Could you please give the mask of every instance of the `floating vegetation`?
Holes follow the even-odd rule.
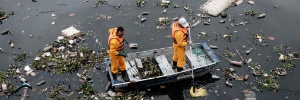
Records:
[[[264,34],[256,33],[252,33],[250,34],[253,39],[255,39],[254,43],[255,41],[255,43],[260,45],[263,46],[268,46],[268,43],[266,41],[264,36],[262,35]]]
[[[138,7],[140,7],[144,6],[147,2],[147,0],[136,0],[136,3]]]
[[[252,68],[252,72],[255,76],[259,76],[264,73],[264,70],[262,70],[260,65],[258,64],[260,63],[255,62],[251,62],[247,65]]]
[[[232,33],[229,33],[221,35],[216,34],[216,39],[215,40],[219,39],[217,38],[225,39],[228,41],[226,42],[231,42],[234,38],[238,38],[238,36],[236,36]]]
[[[245,15],[255,16],[259,14],[255,9],[249,9],[251,10],[246,10],[245,13]]]
[[[273,51],[275,51],[279,53],[287,53],[288,50],[290,50],[290,47],[286,45],[282,44],[280,45],[276,45],[278,46],[273,47]]]
[[[99,1],[96,3],[101,4],[107,3],[108,0],[97,0]]]
[[[204,38],[208,36],[205,32],[200,32],[199,34],[198,32],[198,37],[200,37]]]
[[[68,89],[62,84],[58,84],[54,85],[54,86],[50,88],[49,92],[47,94],[48,98],[60,100],[67,100],[68,94],[66,94],[72,91],[68,90],[71,88],[70,87],[69,85],[69,89]],[[47,91],[47,87],[46,89],[41,91],[42,92],[43,92]]]
[[[0,7],[0,18],[5,16],[6,14],[2,9],[2,7]]]
[[[166,17],[160,17],[156,22],[157,27],[158,26],[162,26],[160,25],[166,26],[172,24],[170,22],[170,18]]]
[[[93,97],[93,94],[94,96],[97,91],[90,85],[88,84],[84,84],[81,86],[76,88],[75,91],[79,93],[84,95],[83,99],[86,100],[95,100],[91,97]]]
[[[77,71],[80,68],[87,69],[95,67],[98,64],[103,61],[104,57],[107,57],[106,50],[105,48],[101,48],[101,50],[96,53],[95,51],[89,48],[87,44],[83,44],[84,40],[82,37],[86,34],[81,33],[81,37],[76,38],[72,39],[69,39],[62,37],[62,39],[57,40],[52,43],[43,50],[35,59],[32,63],[32,66],[38,70],[43,70],[47,69],[52,72],[56,74],[70,74]]]
[[[11,77],[13,78],[17,78],[19,76],[21,72],[20,71],[21,66],[20,65],[16,65],[10,64],[9,66],[11,67],[8,69],[6,69],[6,74]]]
[[[226,77],[234,77],[235,75],[235,70],[234,69],[229,67],[228,65],[224,70],[222,70]]]
[[[26,53],[22,51],[22,53],[21,54],[17,54],[15,58],[15,61],[20,62],[24,62],[26,59]]]
[[[281,68],[287,69],[295,67],[295,63],[293,61],[289,60],[287,61],[286,61],[281,64]]]
[[[267,78],[266,80],[262,81],[260,81],[258,82],[261,87],[263,88],[272,90],[277,91],[279,89],[279,85],[277,80],[272,78]]]
[[[115,97],[114,100],[141,100],[145,99],[146,95],[146,91],[140,91],[136,90],[134,91],[130,91],[123,94],[123,96],[119,97]]]
[[[163,7],[168,8],[170,5],[170,0],[159,0],[158,4],[159,2],[159,6],[160,5]]]
[[[158,64],[155,59],[153,55],[152,57],[147,57],[143,59],[142,60],[142,64],[143,68],[139,68],[138,66],[138,70],[140,73],[138,75],[140,78],[145,79],[147,78],[161,76],[162,74],[162,73],[158,65]]]
[[[224,56],[230,58],[234,56],[235,56],[237,55],[233,52],[228,52],[230,51],[226,52],[225,51]]]
[[[6,72],[0,71],[0,83],[4,82],[6,78],[7,80],[8,76],[6,73]]]

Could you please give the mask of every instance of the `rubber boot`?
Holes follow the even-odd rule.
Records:
[[[183,71],[183,68],[178,68],[177,66],[177,72],[179,72]]]
[[[126,70],[122,71],[121,70],[123,80],[126,82],[130,81],[129,80],[127,75]]]
[[[116,74],[112,74],[114,80],[117,80],[117,75]]]
[[[177,62],[175,61],[173,61],[173,66],[172,67],[173,69],[177,67]]]

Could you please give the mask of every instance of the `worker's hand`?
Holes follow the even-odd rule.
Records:
[[[127,56],[125,53],[121,52],[120,52],[119,51],[118,56],[123,56],[125,59]]]
[[[188,45],[193,45],[193,42],[192,41],[188,41]]]

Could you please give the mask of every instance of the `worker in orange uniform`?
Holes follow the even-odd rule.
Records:
[[[120,27],[116,28],[112,28],[108,30],[109,34],[108,45],[108,53],[110,57],[111,61],[111,72],[115,81],[117,78],[118,69],[119,67],[122,74],[122,79],[123,77],[124,81],[127,76],[126,71],[126,67],[124,57],[125,59],[126,55],[124,52],[124,42],[125,40],[123,39],[124,31],[123,27]]]
[[[173,45],[174,52],[173,57],[173,67],[177,67],[177,72],[179,72],[183,70],[184,66],[186,61],[185,48],[188,44],[191,45],[192,45],[192,41],[188,41],[188,29],[189,25],[186,20],[185,18],[180,18],[179,20],[174,22],[172,25],[172,29]]]

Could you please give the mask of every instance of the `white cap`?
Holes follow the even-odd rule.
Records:
[[[180,18],[178,22],[180,22],[178,23],[184,27],[188,27],[189,25],[186,20],[185,18]]]

